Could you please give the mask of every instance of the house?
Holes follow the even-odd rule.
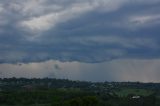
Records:
[[[140,96],[132,96],[132,99],[140,99]]]

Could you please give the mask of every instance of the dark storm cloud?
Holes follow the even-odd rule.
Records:
[[[10,1],[6,0],[4,1],[0,1],[0,60],[1,63],[13,63],[22,62],[26,63],[31,62],[37,62],[49,60],[71,61],[90,62],[101,62],[119,58],[144,58],[159,58],[160,47],[160,42],[159,38],[160,30],[159,31],[160,23],[160,4],[159,0],[130,0],[132,1],[124,0],[79,0],[68,0],[70,1],[62,0],[45,0],[47,1],[39,0],[32,0],[28,1],[22,0],[14,0]]]

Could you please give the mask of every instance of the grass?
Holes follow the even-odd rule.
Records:
[[[130,94],[142,96],[148,96],[154,93],[153,91],[149,90],[142,89],[130,88],[121,88],[120,90],[116,90],[115,92],[118,96],[123,97],[125,97],[129,95]]]

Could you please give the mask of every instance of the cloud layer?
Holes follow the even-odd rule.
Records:
[[[159,38],[160,30],[159,31],[160,23],[160,1],[158,0],[113,0],[51,0],[11,0],[6,0],[4,1],[0,1],[0,60],[1,63],[16,63],[21,62],[26,63],[33,62],[37,62],[49,60],[70,61],[88,62],[91,63],[108,61],[114,59],[134,58],[135,59],[151,59],[160,57],[160,36]]]

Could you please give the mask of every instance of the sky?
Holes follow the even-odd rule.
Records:
[[[74,80],[95,81],[131,81],[154,82],[160,82],[160,28],[160,0],[11,0],[1,0],[0,3],[0,78],[11,77],[42,78],[46,77],[57,78],[62,78]]]

